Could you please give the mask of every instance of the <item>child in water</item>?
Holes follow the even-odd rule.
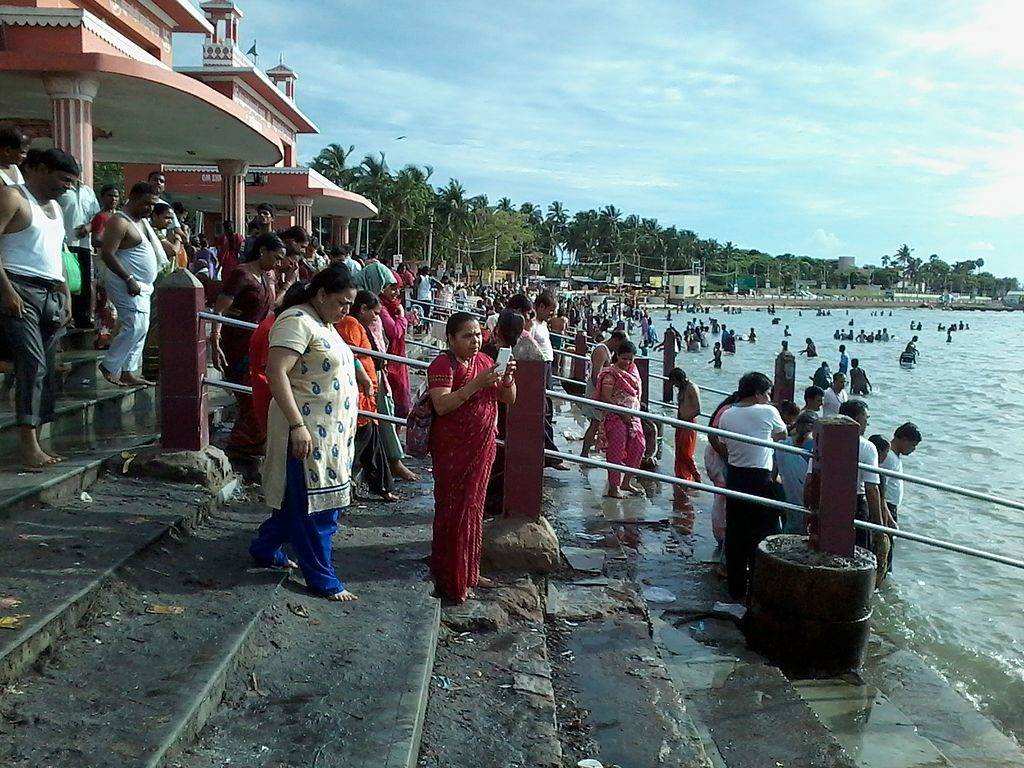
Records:
[[[720,342],[716,342],[713,351],[713,359],[708,363],[713,365],[715,369],[722,369],[722,346]]]

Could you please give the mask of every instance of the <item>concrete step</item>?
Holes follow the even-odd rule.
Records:
[[[223,708],[211,718],[196,744],[168,763],[169,768],[221,768],[228,763],[249,766],[315,765],[319,768],[411,768],[416,765],[437,639],[440,611],[422,560],[429,553],[431,503],[429,481],[418,483],[415,494],[401,505],[358,504],[343,513],[340,532],[335,538],[334,561],[348,588],[360,597],[358,603],[335,604],[307,595],[294,581],[287,582],[261,620],[253,644],[255,661],[241,665],[229,680]]]
[[[0,523],[0,538],[6,543],[0,552],[0,572],[4,573],[1,595],[19,600],[20,604],[0,611],[4,615],[24,615],[18,627],[0,635],[0,684],[13,681],[58,639],[73,630],[111,581],[118,568],[166,534],[171,527],[191,525],[210,509],[215,500],[204,490],[150,480],[122,478],[105,478],[89,490],[87,500],[78,497],[59,506],[41,506],[19,512]]]
[[[580,706],[587,711],[591,736],[599,747],[596,756],[604,765],[668,765],[690,768],[708,768],[712,765],[684,701],[677,691],[650,635],[647,622],[640,616],[620,614],[598,621],[589,621],[565,632],[564,645],[572,655],[571,669],[572,686]]]
[[[285,573],[250,568],[245,548],[264,510],[244,503],[218,513],[191,536],[161,541],[123,563],[112,580],[92,604],[87,621],[73,635],[57,643],[35,668],[19,677],[0,702],[0,762],[9,766],[157,766],[197,732],[220,701],[231,666],[245,651],[248,638]],[[118,527],[125,524],[123,514],[149,510],[169,489],[156,493],[151,482],[135,500],[125,499],[116,509]],[[169,500],[168,508],[202,510],[200,498]]]
[[[76,628],[68,637],[49,641],[52,650],[27,669],[33,654],[10,649],[6,689],[0,696],[0,763],[11,767],[85,765],[91,768],[224,765],[305,764],[321,766],[413,766],[416,761],[440,615],[422,561],[429,547],[431,500],[428,481],[419,484],[404,505],[358,505],[346,513],[335,541],[337,567],[362,600],[345,606],[310,596],[294,577],[251,567],[246,548],[266,509],[243,501],[218,510],[189,536],[162,536],[162,530],[189,508],[194,522],[211,506],[197,490],[107,476],[90,491],[93,500],[26,516],[3,532],[21,544],[17,555],[0,561],[5,573],[24,573],[12,590],[24,603],[9,610],[32,614],[12,643],[22,647],[58,623],[52,615],[65,615],[63,626]],[[181,614],[151,614],[154,605],[173,605]],[[44,560],[34,562],[32,547],[38,547]],[[296,764],[297,749],[310,752]],[[44,593],[55,577],[59,589]]]

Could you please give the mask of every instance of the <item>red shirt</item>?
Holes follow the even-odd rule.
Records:
[[[216,238],[214,242],[221,265],[221,280],[226,283],[230,275],[239,264],[240,260],[239,256],[245,240],[238,232],[229,236],[222,234]]]

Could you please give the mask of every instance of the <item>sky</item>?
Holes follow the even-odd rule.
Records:
[[[256,40],[263,69],[283,60],[300,74],[295,99],[322,133],[300,139],[300,159],[307,163],[326,142],[356,146],[355,158],[382,150],[393,169],[410,163],[431,166],[437,187],[456,177],[472,193],[542,205],[558,199],[571,211],[609,205],[745,248],[829,258],[852,254],[860,265],[878,262],[906,242],[921,259],[935,253],[949,262],[982,257],[987,271],[1024,278],[1024,43],[1024,1],[774,0],[621,0],[614,2],[507,0],[498,3],[410,0],[241,0],[243,51]],[[200,50],[195,36],[177,36],[175,64],[198,64]]]

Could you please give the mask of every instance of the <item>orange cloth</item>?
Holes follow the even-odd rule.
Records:
[[[371,342],[365,328],[355,317],[347,316],[335,325],[337,331],[344,341],[350,346],[365,349],[373,349]],[[355,354],[356,359],[360,361],[373,386],[373,392],[368,396],[360,390],[359,399],[359,409],[364,411],[377,412],[376,399],[378,378],[373,358],[365,355]],[[358,427],[370,423],[368,418],[360,416],[357,422]]]

